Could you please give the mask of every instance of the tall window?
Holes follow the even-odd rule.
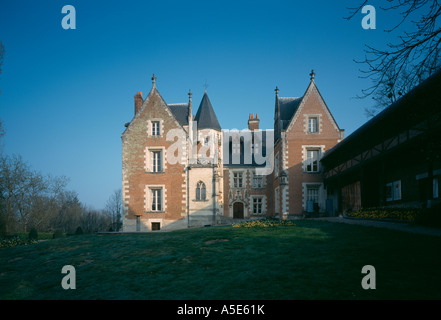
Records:
[[[308,120],[308,132],[310,133],[314,133],[318,132],[318,118],[316,117],[309,117]]]
[[[279,155],[277,152],[274,159],[275,164],[274,162],[274,166],[275,166],[274,168],[276,176],[279,174]]]
[[[160,136],[160,122],[158,121],[152,121],[152,136]]]
[[[162,211],[162,189],[151,189],[152,194],[151,209],[153,211]]]
[[[261,214],[262,212],[262,198],[260,197],[258,198],[253,198],[253,214]]]
[[[152,171],[155,172],[161,172],[162,170],[162,152],[160,151],[152,151]]]
[[[309,212],[314,212],[315,210],[315,204],[318,204],[319,202],[319,187],[317,186],[308,186],[307,189],[306,199],[307,201],[307,206],[306,211]]]
[[[242,172],[234,172],[233,175],[233,182],[234,188],[242,188],[243,186]]]
[[[307,187],[307,201],[312,201],[312,203],[318,203],[319,199],[319,188],[317,187]]]
[[[205,200],[206,200],[206,188],[205,184],[201,181],[199,182],[198,182],[196,190],[196,200],[200,201]]]
[[[319,170],[319,157],[320,151],[318,150],[307,150],[306,170],[308,172],[318,172]]]

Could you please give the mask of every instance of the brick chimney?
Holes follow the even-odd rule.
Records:
[[[135,116],[137,112],[138,112],[141,107],[143,103],[143,101],[142,92],[136,92],[138,93],[134,96],[135,106]]]
[[[254,115],[252,112],[249,116],[248,125],[248,129],[252,131],[253,130],[258,130],[259,128],[259,122],[258,115],[256,112],[256,116],[254,119]]]

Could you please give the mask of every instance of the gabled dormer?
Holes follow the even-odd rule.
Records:
[[[324,121],[329,122],[332,128],[343,138],[344,130],[340,129],[326,104],[315,83],[315,73],[313,70],[310,74],[310,82],[305,92],[302,97],[279,97],[279,90],[276,86],[275,124],[275,143],[281,138],[281,132],[285,132],[291,130],[295,130],[294,126],[299,130],[304,132],[305,134],[316,135],[320,134],[322,131]]]

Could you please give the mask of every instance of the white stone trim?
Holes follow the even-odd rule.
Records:
[[[152,138],[159,138],[164,136],[164,123],[163,119],[159,118],[151,118],[146,121],[146,125],[147,137]],[[160,134],[158,135],[152,135],[152,122],[159,122],[159,126]]]
[[[312,91],[313,92],[317,95],[317,96],[324,112],[328,117],[333,126],[336,131],[340,132],[340,130],[334,118],[333,118],[320,93],[319,93],[314,81],[312,81],[306,91],[289,125],[285,131],[288,132],[292,127],[301,113],[302,110]]]
[[[159,172],[165,172],[167,168],[167,162],[164,160],[168,157],[166,157],[166,148],[160,146],[156,147],[152,146],[147,146],[144,151],[144,166],[145,172],[153,172],[151,156],[153,151],[161,151],[161,155],[162,155],[161,159],[162,169],[163,170]]]
[[[254,214],[254,202],[253,202],[255,198],[261,198],[262,200],[262,206],[260,215],[266,215],[267,211],[267,200],[266,195],[251,195],[249,198],[249,210],[250,216],[259,216],[259,214]]]
[[[152,223],[160,223],[160,231],[163,227],[163,219],[161,218],[149,218],[151,219],[147,219],[147,229],[148,227],[149,231],[153,231],[152,228]]]
[[[307,190],[308,186],[318,186],[319,188],[318,194],[319,198],[319,210],[322,211],[324,210],[326,203],[326,190],[324,187],[324,183],[322,182],[304,182],[306,183],[302,183],[302,206],[305,211],[307,210],[307,203],[306,199],[307,195]]]
[[[166,212],[167,208],[167,190],[165,186],[166,185],[145,185],[144,194],[144,208],[145,212],[154,213],[159,212],[157,213],[161,213]],[[151,195],[151,189],[162,189],[162,210],[160,211],[152,211],[151,208],[151,200],[152,202]]]
[[[319,173],[321,172],[320,161],[325,152],[325,145],[302,145],[302,168],[304,173]],[[320,150],[320,153],[318,161],[319,169],[317,172],[308,172],[306,171],[307,161],[307,150],[310,149]]]
[[[323,132],[323,127],[322,114],[304,114],[304,133],[310,135],[317,135]],[[317,118],[317,132],[309,132],[309,119],[312,118]]]

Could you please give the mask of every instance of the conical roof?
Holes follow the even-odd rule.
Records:
[[[206,92],[205,92],[195,117],[195,121],[197,121],[197,125],[198,129],[212,129],[216,130],[221,131],[221,127],[219,123],[216,115],[210,101]]]

